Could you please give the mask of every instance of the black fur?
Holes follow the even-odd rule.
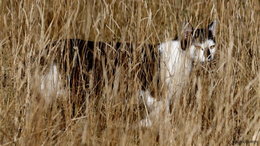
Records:
[[[195,31],[193,35],[193,41],[197,41],[201,43],[202,42],[203,42],[207,40],[213,40],[215,43],[215,38],[212,32],[213,31],[211,31],[207,29],[199,29],[195,30]]]

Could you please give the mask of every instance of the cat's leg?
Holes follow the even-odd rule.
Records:
[[[162,112],[164,108],[165,103],[164,105],[163,101],[158,101],[153,97],[151,95],[149,91],[140,91],[140,95],[141,99],[145,106],[146,113],[146,117],[142,120],[140,122],[140,126],[144,127],[148,127],[152,126],[153,123],[158,121]]]
[[[152,109],[153,104],[156,102],[156,98],[155,100],[151,95],[150,92],[146,90],[146,91],[141,90],[140,93],[140,99],[143,104],[144,102],[145,108],[146,117],[139,122],[139,125],[142,127],[150,127],[152,124],[152,122],[150,118],[149,114]]]
[[[146,91],[141,90],[140,93],[141,100],[145,105],[148,110],[151,110],[153,106],[156,101],[156,99],[155,98],[151,96],[150,92],[146,90]]]

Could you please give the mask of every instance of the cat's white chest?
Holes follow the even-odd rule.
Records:
[[[181,49],[181,45],[179,41],[168,41],[164,43],[163,43],[159,46],[159,50],[161,54],[160,60],[161,64],[161,74],[165,81],[169,84],[169,83],[172,84],[173,82],[178,83],[176,82],[181,82],[184,78],[184,77],[188,76],[192,68],[192,61],[187,52]]]

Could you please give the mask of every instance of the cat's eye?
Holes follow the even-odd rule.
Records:
[[[215,47],[215,45],[213,45],[209,47],[211,48],[209,49],[214,49]]]

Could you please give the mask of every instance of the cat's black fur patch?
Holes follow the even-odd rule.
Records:
[[[73,105],[77,105],[81,106],[85,101],[86,93],[90,90],[95,91],[91,93],[102,95],[101,94],[105,83],[103,76],[104,72],[110,80],[114,78],[117,67],[120,67],[128,71],[130,67],[128,65],[132,63],[133,59],[133,51],[137,51],[136,48],[137,44],[130,43],[124,42],[101,42],[87,41],[79,39],[67,39],[65,40],[56,41],[46,47],[47,51],[48,49],[46,56],[51,55],[53,59],[53,63],[58,64],[58,70],[63,74],[63,78],[66,82],[66,86],[70,88],[72,96],[78,98],[76,99],[72,98]],[[133,74],[137,74],[142,84],[142,89],[149,88],[154,80],[154,74],[159,71],[159,52],[157,48],[158,45],[148,44],[143,44],[140,50],[137,54],[138,60],[140,60],[135,63],[140,63],[137,68],[135,73],[133,70]],[[93,89],[89,89],[90,85],[90,78],[94,79],[93,80]],[[49,59],[45,59],[45,63],[41,64],[48,64]],[[105,66],[105,72],[103,71]]]
[[[205,41],[208,40],[213,40],[215,43],[215,38],[212,31],[211,31],[207,29],[197,29],[193,34],[193,40],[196,41],[200,42],[200,43]]]

